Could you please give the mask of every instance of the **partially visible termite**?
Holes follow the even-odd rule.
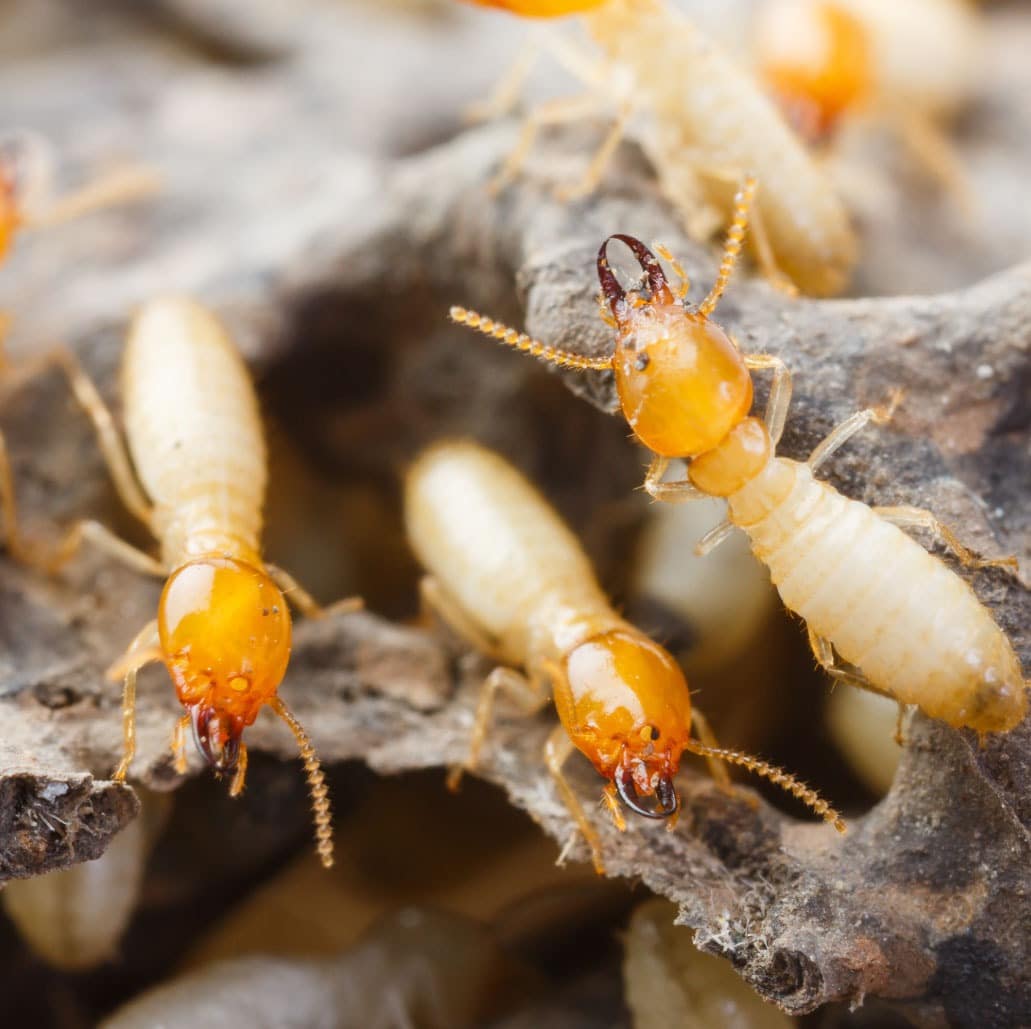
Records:
[[[540,127],[581,118],[614,106],[619,116],[579,184],[561,194],[572,199],[595,189],[633,113],[644,115],[640,139],[671,202],[677,206],[691,235],[705,237],[732,220],[735,185],[745,173],[755,174],[763,185],[754,216],[753,241],[762,270],[776,283],[785,277],[805,294],[830,295],[843,289],[857,253],[846,210],[832,183],[749,72],[727,56],[678,11],[662,0],[473,0],[530,17],[547,18],[582,12],[587,30],[602,51],[604,60],[584,58],[553,36],[546,41],[558,58],[587,84],[587,92],[575,98],[552,101],[529,114],[520,141],[495,183],[507,182],[521,167]],[[510,108],[531,62],[523,60],[483,108],[491,114]]]
[[[754,183],[747,180],[738,196],[737,211],[714,287],[696,307],[686,303],[688,284],[676,261],[672,264],[682,281],[673,291],[657,258],[638,239],[623,235],[608,237],[598,253],[597,266],[607,322],[617,331],[612,357],[591,359],[549,346],[463,308],[452,308],[452,319],[563,368],[613,370],[623,413],[638,439],[655,454],[643,486],[654,499],[676,501],[705,496],[726,497],[730,516],[698,544],[701,555],[721,543],[736,525],[748,534],[753,551],[768,567],[785,605],[807,621],[810,644],[818,661],[833,677],[883,693],[957,727],[966,726],[980,733],[1008,731],[1024,720],[1028,704],[1028,686],[1011,643],[967,583],[900,529],[930,530],[967,567],[1016,567],[1015,558],[980,559],[929,511],[911,506],[871,507],[843,496],[814,474],[827,458],[868,423],[885,424],[896,404],[857,412],[832,431],[803,463],[775,456],[790,402],[791,374],[780,359],[769,354],[741,355],[735,340],[710,318],[729,280],[745,232]],[[606,249],[613,238],[626,243],[642,266],[647,288],[625,292],[609,266]],[[750,415],[754,391],[749,370],[772,370],[773,378],[764,421]],[[688,461],[686,481],[661,481],[674,457]]]
[[[844,823],[823,799],[788,774],[756,758],[716,746],[704,719],[692,705],[683,672],[666,650],[619,616],[606,598],[577,539],[529,482],[501,457],[467,440],[441,442],[422,454],[407,473],[404,514],[411,545],[430,574],[422,586],[424,600],[471,646],[500,663],[484,682],[467,761],[451,772],[450,783],[456,785],[463,769],[475,768],[487,733],[496,691],[504,688],[534,711],[548,701],[545,683],[549,682],[560,722],[545,744],[545,761],[570,812],[588,842],[598,872],[605,871],[599,838],[561,769],[575,748],[584,753],[608,783],[603,796],[617,828],[626,828],[618,801],[647,818],[671,818],[680,806],[673,780],[684,750],[708,757],[716,779],[726,785],[726,772],[713,758],[742,765],[784,787],[844,833]],[[693,722],[703,742],[689,737]]]
[[[759,8],[754,34],[757,72],[778,99],[790,122],[811,143],[829,143],[844,122],[872,119],[892,129],[922,166],[969,205],[969,186],[959,159],[941,124],[969,99],[977,79],[981,38],[977,15],[964,0],[768,0]]]
[[[286,722],[296,738],[307,773],[314,808],[318,851],[325,867],[332,865],[331,815],[324,776],[310,738],[277,693],[291,652],[291,620],[284,593],[309,617],[325,613],[287,572],[261,559],[260,542],[266,475],[265,447],[255,391],[241,357],[218,320],[206,309],[188,298],[164,297],[145,304],[132,323],[122,365],[122,390],[128,450],[95,386],[69,351],[53,351],[45,361],[60,366],[93,424],[114,483],[126,507],[151,530],[162,546],[160,560],[134,548],[93,520],[77,523],[54,554],[42,558],[22,541],[20,557],[54,570],[70,559],[85,539],[140,572],[166,578],[156,620],[147,623],[108,673],[113,678],[124,677],[124,754],[113,779],[124,780],[135,752],[135,695],[138,670],[152,661],[164,662],[186,712],[176,724],[172,744],[177,771],[185,771],[185,732],[191,726],[200,751],[218,775],[232,775],[230,795],[242,792],[248,755],[241,736],[266,704]],[[14,512],[9,469],[0,479],[10,518]],[[362,602],[348,599],[333,606],[335,611],[354,610]]]

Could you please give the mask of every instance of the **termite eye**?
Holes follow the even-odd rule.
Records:
[[[647,725],[642,729],[640,734],[642,739],[646,741],[657,741],[660,737],[660,731],[655,725]]]

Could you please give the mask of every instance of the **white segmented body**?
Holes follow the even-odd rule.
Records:
[[[435,446],[421,456],[408,473],[406,483],[406,512],[408,535],[418,557],[471,619],[498,641],[508,660],[532,667],[541,659],[558,657],[592,634],[625,625],[613,612],[577,539],[534,488],[502,459],[470,442],[450,441]]]
[[[830,640],[841,657],[859,668],[875,687],[955,726],[970,726],[984,732],[1009,727],[1021,718],[1027,702],[1020,664],[1009,642],[967,583],[900,529],[881,518],[869,506],[846,498],[829,485],[814,479],[807,465],[777,457],[754,479],[729,499],[730,519],[750,536],[754,552],[767,566],[786,606],[804,618],[816,635]]]
[[[122,383],[128,443],[140,480],[155,505],[152,528],[161,544],[163,560],[174,568],[192,556],[215,550],[251,559],[258,554],[266,476],[265,448],[256,396],[245,364],[221,325],[207,310],[187,298],[169,297],[148,302],[134,321],[125,351]]]
[[[841,291],[855,257],[855,242],[846,210],[829,180],[748,73],[720,51],[684,17],[657,0],[613,0],[585,18],[592,33],[612,60],[630,69],[634,82],[633,98],[646,97],[645,107],[653,119],[653,160],[669,195],[688,214],[698,200],[696,189],[704,189],[703,198],[729,218],[736,184],[695,177],[691,164],[736,176],[752,172],[760,182],[757,203],[776,259],[782,270],[806,293],[824,295]]]

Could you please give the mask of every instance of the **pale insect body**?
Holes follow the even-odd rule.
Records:
[[[677,206],[691,234],[706,236],[718,225],[731,221],[735,183],[746,173],[755,173],[763,183],[758,203],[755,238],[757,255],[765,270],[775,281],[785,274],[803,293],[830,295],[843,289],[857,252],[848,214],[832,183],[747,72],[724,54],[679,12],[659,0],[608,0],[595,3],[583,15],[586,27],[608,60],[588,77],[591,88],[612,94],[612,83],[630,83],[616,98],[623,114],[573,195],[593,190],[634,107],[648,117],[640,135],[668,197]],[[560,106],[530,116],[524,138],[502,173],[503,180],[515,172],[526,155],[535,125],[567,120]],[[478,0],[526,14],[546,16],[568,13],[574,4],[541,2],[527,6],[500,0]],[[568,117],[583,115],[583,104],[568,103]]]
[[[185,733],[191,725],[199,749],[217,774],[232,774],[231,795],[243,789],[248,755],[241,736],[266,704],[287,723],[296,738],[308,776],[315,816],[318,851],[326,867],[332,864],[332,833],[327,787],[311,740],[277,693],[290,657],[292,629],[285,593],[309,616],[325,613],[286,572],[264,562],[259,551],[266,478],[265,450],[257,399],[245,365],[222,326],[208,310],[186,297],[163,297],[145,304],[132,324],[124,358],[122,379],[128,451],[97,391],[70,353],[60,349],[43,360],[60,366],[94,425],[107,463],[123,501],[152,531],[161,545],[161,561],[135,549],[94,521],[76,524],[53,556],[42,557],[20,541],[11,551],[19,558],[53,570],[69,560],[86,538],[138,570],[166,578],[156,619],[144,627],[108,674],[124,678],[123,721],[125,747],[114,779],[124,780],[135,752],[135,693],[138,670],[154,660],[165,664],[185,711],[171,738],[177,769],[185,772]],[[13,491],[8,468],[0,468],[0,480],[9,520],[13,526]],[[361,601],[347,600],[334,605],[335,610],[353,610]]]
[[[486,736],[494,695],[500,687],[512,690],[534,711],[547,700],[542,684],[549,679],[560,724],[547,740],[544,757],[566,804],[590,846],[597,870],[604,871],[599,839],[561,769],[576,746],[609,782],[603,794],[618,829],[626,827],[616,798],[641,816],[667,818],[676,814],[680,802],[673,784],[683,750],[740,764],[779,783],[844,832],[843,822],[825,802],[785,773],[757,759],[715,746],[704,719],[692,708],[684,674],[664,649],[617,615],[603,593],[576,538],[536,490],[502,458],[468,441],[448,441],[428,449],[408,471],[405,490],[406,522],[411,545],[432,577],[424,582],[424,598],[468,643],[502,663],[485,681],[465,769],[475,767]],[[710,764],[719,782],[728,783],[722,766]],[[704,743],[689,738],[693,721]],[[456,785],[462,768],[455,768],[449,782]],[[510,666],[525,669],[529,683]],[[655,798],[651,808],[642,798]]]
[[[710,318],[733,270],[755,184],[747,180],[738,198],[736,214],[715,286],[697,308],[686,305],[687,281],[673,293],[658,259],[637,239],[623,235],[609,237],[599,251],[597,267],[603,297],[612,311],[603,315],[618,334],[611,358],[588,358],[556,349],[467,310],[453,307],[452,318],[519,349],[565,367],[613,370],[621,407],[635,435],[655,454],[644,485],[654,499],[675,501],[710,495],[728,499],[729,520],[700,541],[700,554],[719,544],[735,524],[748,533],[755,554],[767,563],[784,603],[807,620],[813,653],[830,674],[923,709],[936,718],[983,733],[1011,730],[1025,718],[1029,696],[1019,660],[1005,634],[963,580],[901,531],[900,527],[931,530],[968,567],[1016,567],[1014,558],[978,559],[928,511],[910,507],[871,508],[846,498],[812,474],[825,459],[867,423],[887,421],[894,407],[858,412],[835,429],[802,464],[775,455],[790,401],[791,375],[780,359],[770,355],[741,355],[735,342]],[[606,247],[617,238],[631,249],[645,272],[647,291],[625,292],[609,267]],[[750,369],[774,372],[765,420],[750,416],[753,394]],[[663,482],[670,461],[676,457],[688,461],[688,478],[681,482]]]

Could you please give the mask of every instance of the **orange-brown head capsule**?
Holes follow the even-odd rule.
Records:
[[[668,652],[638,631],[629,627],[601,633],[576,647],[564,658],[565,681],[555,685],[555,702],[558,715],[575,745],[590,759],[599,773],[613,783],[627,807],[647,817],[662,818],[675,814],[679,803],[673,781],[691,728],[690,697],[684,674]],[[646,806],[641,798],[655,797],[654,806]]]
[[[601,6],[606,0],[470,0],[478,5],[502,9],[522,17],[539,18],[554,18],[585,11]]]
[[[226,557],[206,558],[184,564],[167,581],[160,600],[158,623],[161,649],[181,703],[190,712],[198,748],[218,773],[233,772],[237,762],[243,730],[254,721],[261,707],[274,698],[286,670],[291,648],[291,622],[285,598],[276,584],[262,571],[242,561]]]
[[[609,237],[598,252],[597,269],[602,292],[618,325],[613,367],[623,413],[637,437],[653,452],[668,457],[689,457],[709,450],[720,442],[735,425],[748,415],[753,399],[752,378],[738,350],[725,331],[700,312],[687,309],[673,296],[657,258],[637,238],[620,234]],[[647,275],[648,291],[627,294],[616,280],[607,260],[607,245],[614,238],[628,245]]]
[[[860,107],[869,97],[873,88],[874,57],[868,31],[855,15],[837,4],[826,0],[775,0],[764,9],[757,26],[758,58],[761,73],[790,122],[805,139],[815,142],[831,135],[843,115]]]

